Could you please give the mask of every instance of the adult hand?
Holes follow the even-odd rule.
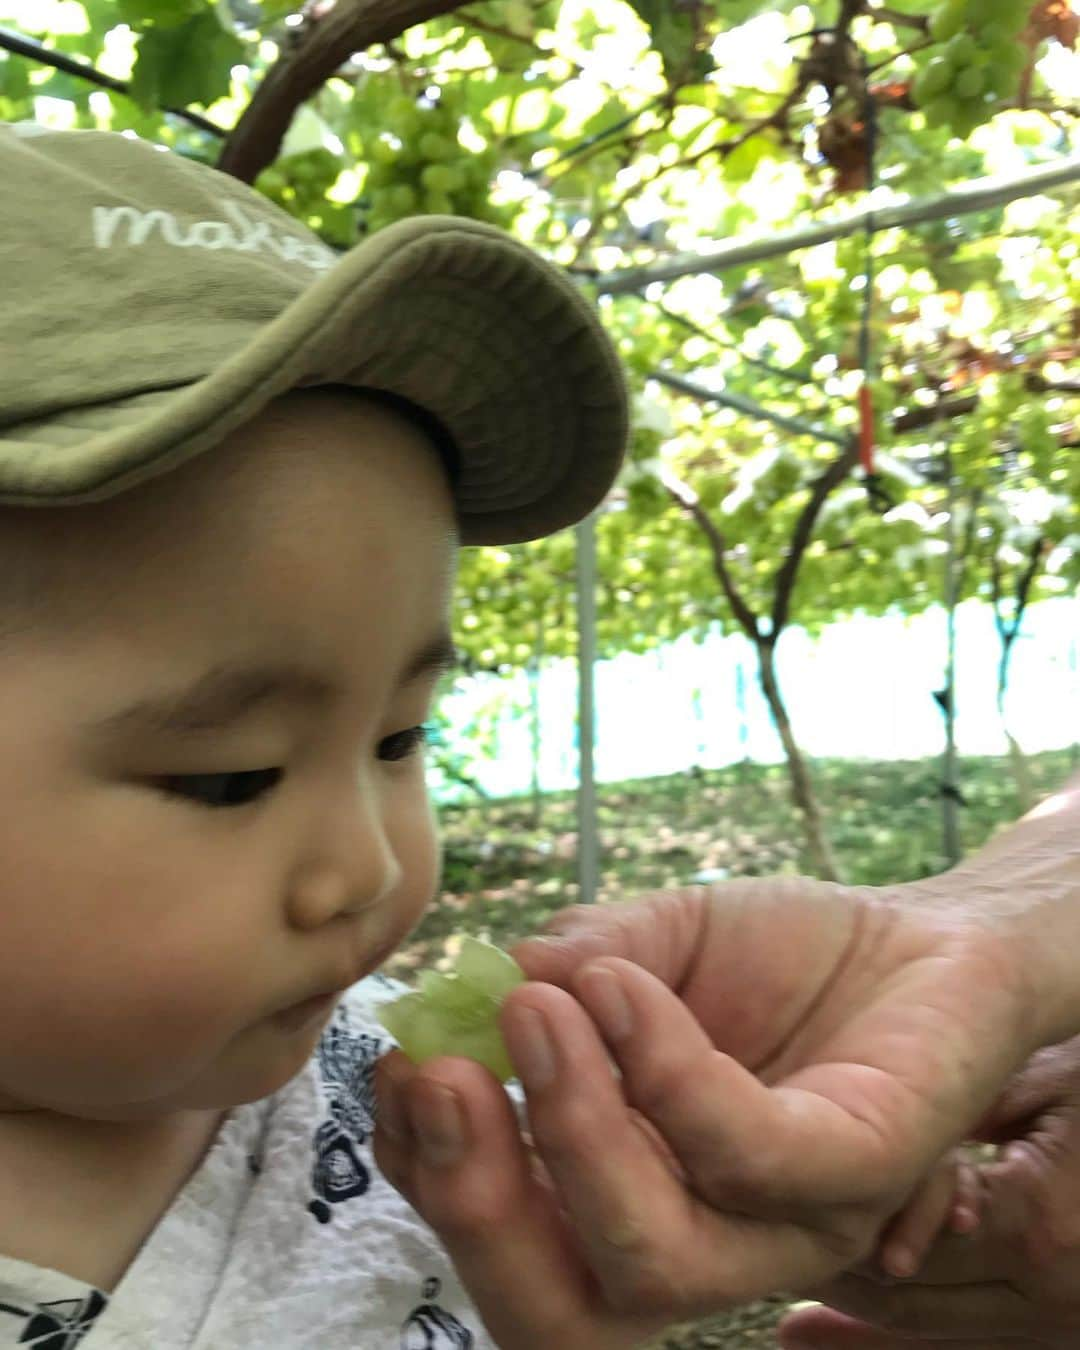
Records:
[[[785,1350],[925,1350],[977,1346],[979,1350],[1016,1350],[1020,1347],[1073,1350],[1080,1341],[1080,1039],[1040,1051],[1009,1087],[979,1130],[981,1136],[1009,1143],[1001,1160],[980,1169],[983,1191],[979,1227],[967,1237],[943,1236],[935,1243],[914,1279],[897,1282],[868,1267],[844,1276],[818,1293],[830,1307],[799,1309],[782,1322],[778,1338]]]
[[[789,879],[662,894],[634,903],[568,910],[551,925],[556,940],[525,942],[514,951],[531,978],[504,1001],[502,1028],[526,1090],[531,1131],[542,1167],[534,1166],[505,1093],[480,1066],[458,1059],[436,1060],[417,1070],[393,1054],[379,1072],[381,1120],[375,1143],[380,1166],[442,1238],[496,1341],[508,1350],[538,1350],[556,1341],[571,1350],[631,1345],[665,1325],[777,1290],[814,1287],[859,1260],[946,1147],[963,1137],[1034,1045],[1027,953],[1007,921],[938,902],[931,888],[872,891]],[[453,1106],[464,1126],[465,1146],[452,1154],[442,1109]]]

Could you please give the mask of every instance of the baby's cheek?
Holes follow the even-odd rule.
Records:
[[[440,840],[437,823],[431,804],[425,793],[412,796],[398,812],[391,841],[402,870],[402,879],[391,902],[390,924],[395,934],[395,945],[406,937],[418,923],[433,900],[439,887],[442,861]]]
[[[73,968],[43,996],[40,988],[28,988],[24,978],[21,996],[8,984],[0,1002],[6,1028],[19,1028],[18,1034],[5,1036],[0,1047],[0,1092],[58,1110],[113,1106],[165,1096],[182,1089],[239,1029],[240,1009],[221,972],[200,972],[193,966],[148,955],[130,964],[123,979],[106,979],[92,961]]]

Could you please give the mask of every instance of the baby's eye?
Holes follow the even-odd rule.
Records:
[[[417,752],[428,738],[429,728],[423,724],[393,734],[380,741],[377,751],[378,758],[385,761],[396,761],[405,759]]]
[[[208,774],[174,775],[160,780],[159,785],[165,792],[192,800],[199,804],[214,808],[245,805],[276,786],[284,773],[279,767],[258,770]]]

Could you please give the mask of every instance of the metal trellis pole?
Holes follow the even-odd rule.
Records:
[[[578,728],[579,780],[577,799],[579,903],[587,904],[595,902],[598,880],[598,843],[595,774],[595,719],[594,674],[596,655],[596,534],[595,515],[591,515],[576,527],[577,559],[578,694]]]
[[[949,866],[955,866],[961,859],[961,850],[958,813],[959,795],[955,730],[955,684],[957,573],[955,516],[956,496],[950,449],[947,443],[944,454],[944,467],[947,483],[947,505],[945,575],[945,600],[947,615],[946,667],[944,685],[944,711],[946,734],[943,773],[943,840],[945,855]]]
[[[1046,192],[1080,180],[1080,154],[1065,155],[1014,176],[976,179],[937,195],[852,213],[845,219],[812,223],[785,231],[775,231],[756,239],[727,241],[710,250],[681,256],[651,267],[629,268],[591,277],[598,293],[611,295],[640,291],[654,282],[668,282],[685,275],[714,274],[852,235],[866,228],[868,214],[872,214],[875,232],[995,208],[1017,199]]]

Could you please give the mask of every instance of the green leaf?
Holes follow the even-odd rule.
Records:
[[[205,0],[116,0],[115,8],[118,20],[141,32],[151,28],[176,28],[197,15],[200,10],[205,11]]]
[[[260,0],[260,7],[263,13],[265,22],[269,23],[278,21],[293,13],[299,12],[302,6],[302,0]]]
[[[31,88],[27,63],[24,59],[12,56],[0,59],[0,96],[13,100],[30,98]]]
[[[724,158],[724,177],[731,182],[745,182],[749,180],[760,162],[766,157],[776,157],[776,146],[764,136],[756,135],[751,137]]]
[[[700,83],[715,66],[708,52],[698,48],[701,1],[673,5],[670,0],[630,0],[631,5],[650,29],[655,47],[659,51],[667,78],[673,84]]]
[[[143,33],[137,44],[137,57],[131,83],[131,94],[143,108],[164,107],[208,106],[229,92],[232,66],[244,60],[246,49],[240,40],[223,29],[213,11],[205,10],[176,27],[154,27]]]

